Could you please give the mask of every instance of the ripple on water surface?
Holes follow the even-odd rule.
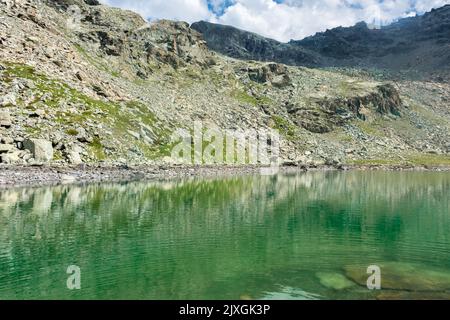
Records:
[[[336,172],[316,172],[273,176],[247,176],[212,179],[197,179],[144,183],[100,184],[0,190],[0,299],[22,298],[77,299],[311,299],[396,299],[449,298],[450,284],[450,173]],[[371,265],[381,266],[383,290],[374,292],[366,289],[367,269]],[[71,291],[66,287],[68,265],[80,266],[82,289]]]

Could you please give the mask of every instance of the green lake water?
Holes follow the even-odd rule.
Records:
[[[0,189],[0,299],[312,299],[439,298],[450,299],[450,173],[413,172],[312,172],[271,176],[252,176],[111,184],[71,185],[36,188]],[[380,265],[382,290],[368,290],[365,282],[369,275],[366,270],[369,265]],[[77,265],[81,271],[81,290],[69,290],[66,285],[69,265]]]

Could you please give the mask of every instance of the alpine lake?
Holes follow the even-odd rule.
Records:
[[[272,175],[243,175],[231,177],[197,178],[164,181],[67,185],[33,188],[0,189],[0,299],[233,299],[253,300],[276,299],[450,299],[450,172],[393,172],[377,171],[319,172]],[[367,283],[371,276],[370,265],[379,267],[380,289],[369,290]],[[70,286],[73,270],[77,270],[78,289]]]

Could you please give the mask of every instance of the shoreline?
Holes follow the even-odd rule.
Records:
[[[0,165],[0,189],[23,187],[34,187],[65,184],[121,182],[138,181],[149,181],[196,177],[223,177],[250,174],[261,174],[261,170],[270,168],[259,166],[225,166],[221,165],[213,166],[166,166],[162,165],[146,166],[107,166],[97,165],[63,166],[50,165],[30,166]],[[277,173],[296,173],[312,171],[421,171],[450,172],[450,166],[425,166],[389,165],[353,165],[327,166],[287,166],[279,167],[277,172],[273,173],[269,172],[265,175],[271,175]]]

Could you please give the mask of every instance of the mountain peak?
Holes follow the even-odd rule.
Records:
[[[339,27],[321,32],[301,40],[292,40],[288,43],[282,43],[231,27],[204,22],[194,23],[192,27],[202,33],[210,49],[237,58],[280,62],[300,66],[349,66],[356,65],[360,66],[384,68],[394,70],[414,70],[425,72],[449,67],[450,55],[447,47],[450,42],[450,4],[419,16],[402,19],[390,25],[379,28],[370,28],[366,22],[361,21],[351,27]],[[427,46],[427,50],[422,49]]]

